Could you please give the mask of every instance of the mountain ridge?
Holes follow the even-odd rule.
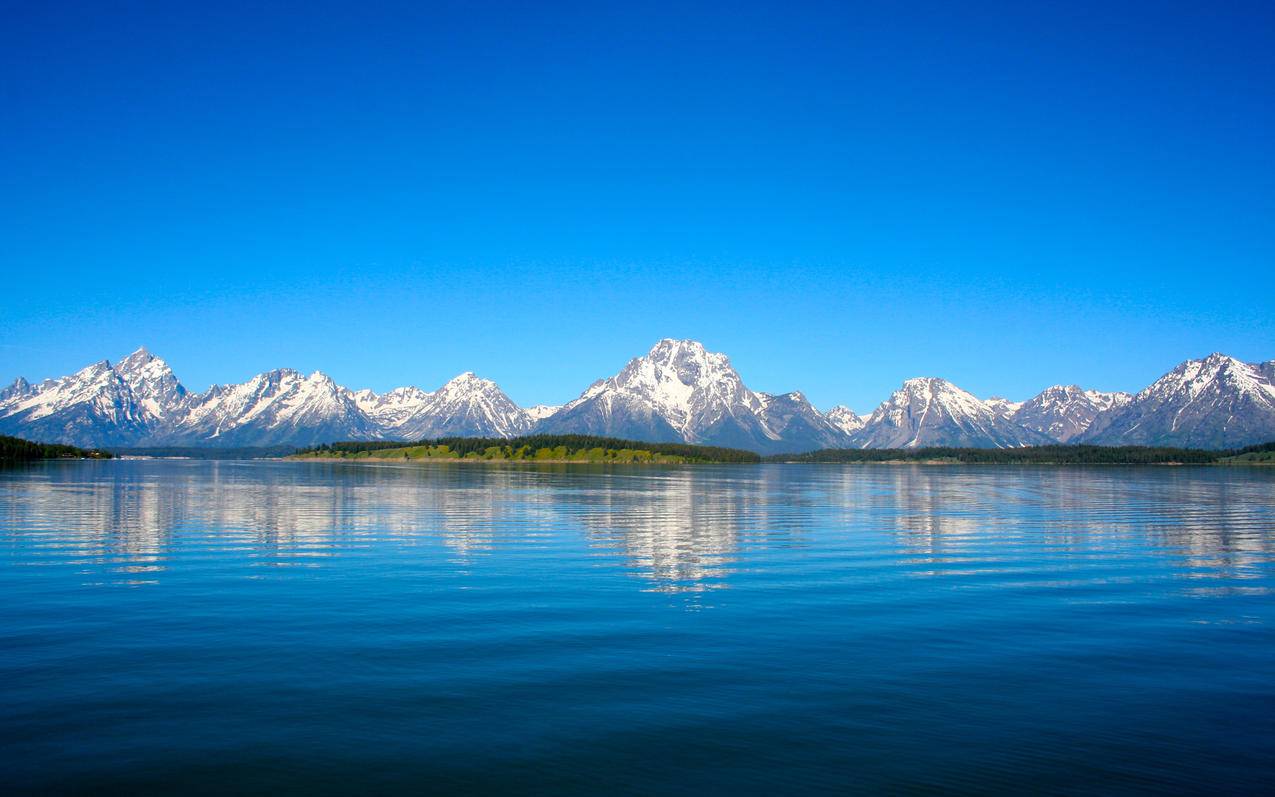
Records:
[[[166,362],[142,347],[114,363],[102,359],[71,374],[32,384],[20,376],[0,391],[0,432],[83,446],[304,446],[340,440],[408,441],[452,436],[510,438],[533,434],[590,434],[647,441],[722,446],[772,454],[839,448],[921,448],[935,446],[1007,448],[1046,444],[1157,445],[1235,448],[1275,438],[1275,359],[1252,364],[1218,353],[1183,362],[1135,395],[1054,384],[1024,402],[998,397],[982,399],[937,376],[909,378],[872,412],[861,416],[842,404],[821,413],[800,391],[772,394],[750,389],[725,354],[710,352],[699,341],[665,338],[610,377],[596,380],[567,404],[519,407],[496,383],[467,370],[432,391],[409,385],[386,391],[350,390],[319,370],[306,374],[288,367],[266,371],[238,384],[214,385],[201,393],[189,393]]]

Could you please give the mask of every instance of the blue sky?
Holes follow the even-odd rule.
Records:
[[[1275,356],[1275,5],[1253,4],[708,4],[321,4],[194,8],[125,4],[108,8],[12,6],[0,31],[0,270],[0,380],[53,376],[145,345],[168,360],[190,388],[243,379],[271,367],[321,368],[351,387],[435,386],[464,369],[498,380],[519,403],[563,402],[663,337],[692,337],[729,356],[754,389],[804,391],[821,407],[843,402],[866,412],[908,376],[941,375],[977,393],[1023,398],[1054,382],[1137,390],[1182,359],[1219,350],[1253,361]]]

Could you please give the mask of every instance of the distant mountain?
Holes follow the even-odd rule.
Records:
[[[849,440],[842,426],[818,411],[800,391],[777,395],[757,393],[762,405],[759,416],[767,435],[773,435],[776,442],[772,445],[754,447],[744,446],[753,450],[772,450],[778,453],[838,447],[848,444]]]
[[[351,394],[360,410],[380,428],[390,434],[396,433],[424,408],[428,405],[433,394],[416,387],[398,387],[380,395],[367,389],[357,391]]]
[[[576,399],[536,424],[536,432],[590,434],[659,442],[675,441],[740,448],[769,453],[781,453],[848,444],[846,433],[821,414],[799,392],[774,396],[749,390],[724,354],[710,353],[697,341],[664,339],[645,355],[632,360],[616,375],[594,383]]]
[[[1064,386],[1052,386],[1024,403],[997,397],[983,400],[940,378],[909,379],[867,417],[840,405],[822,414],[799,392],[772,394],[750,390],[724,354],[709,352],[697,341],[664,339],[613,376],[599,380],[568,404],[520,408],[493,382],[466,371],[432,392],[408,385],[382,393],[345,388],[320,371],[308,375],[286,368],[262,373],[241,384],[217,385],[202,393],[189,393],[164,361],[142,348],[114,364],[104,360],[67,376],[32,384],[19,377],[0,391],[0,433],[87,447],[134,446],[201,446],[236,447],[310,444],[340,440],[414,440],[444,436],[514,437],[535,432],[596,435],[654,442],[681,442],[747,449],[762,453],[794,453],[827,448],[1012,447],[1058,442],[1232,448],[1275,439],[1275,360],[1250,364],[1219,354],[1184,363],[1135,396]]]
[[[1023,402],[1014,402],[1008,399],[1001,397],[991,397],[982,402],[997,415],[1008,418],[1013,416],[1023,404]]]
[[[493,381],[480,378],[471,372],[466,372],[452,379],[434,393],[426,395],[425,401],[400,424],[384,431],[402,439],[415,440],[448,436],[511,437],[525,434],[532,428],[533,420],[527,411],[517,406]]]
[[[1057,442],[1066,443],[1088,432],[1099,417],[1106,417],[1113,410],[1127,405],[1133,398],[1128,393],[1085,390],[1077,386],[1052,386],[1031,399],[1018,405],[1008,417],[1020,425],[1040,433]]]
[[[5,391],[11,395],[0,401],[0,433],[85,447],[132,444],[148,436],[156,426],[156,417],[134,393],[125,377],[103,359],[69,376],[47,380],[35,386],[26,385],[25,380],[18,380]]]
[[[874,411],[862,428],[853,435],[853,445],[863,448],[910,448],[943,446],[998,448],[1052,443],[1045,435],[1019,426],[983,401],[945,380],[937,378],[915,378],[908,380]]]
[[[1204,359],[1186,361],[1137,394],[1126,404],[1106,414],[1077,440],[1106,445],[1150,445],[1204,448],[1235,448],[1275,439],[1275,361],[1252,364],[1215,352]]]
[[[216,385],[201,394],[190,394],[163,360],[140,348],[113,366],[107,361],[96,363],[72,375],[32,385],[20,378],[0,392],[0,432],[87,446],[205,446],[230,447],[313,444],[338,440],[415,439],[440,436],[511,436],[528,432],[534,419],[515,404],[493,383],[466,372],[432,393],[408,386],[379,395],[369,390],[349,391],[321,372],[306,375],[288,368],[262,373],[242,384]]]
[[[154,441],[161,445],[183,444],[229,446],[307,445],[341,439],[374,439],[381,436],[381,430],[360,409],[351,392],[339,386],[327,375],[317,371],[307,376],[295,370],[284,368],[263,373],[240,385],[214,386],[206,393],[193,397],[188,411]]]
[[[6,402],[13,399],[28,395],[32,389],[30,384],[23,377],[18,377],[8,386],[0,390],[0,403]]]
[[[533,422],[540,421],[551,416],[562,409],[562,405],[553,405],[539,404],[525,409],[526,412]]]
[[[829,410],[825,416],[831,423],[847,435],[852,435],[862,429],[866,422],[866,417],[857,415],[848,407],[844,405],[838,405]]]

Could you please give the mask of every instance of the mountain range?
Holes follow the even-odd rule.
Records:
[[[598,380],[567,404],[519,407],[493,382],[466,371],[432,392],[411,386],[380,393],[345,388],[320,371],[307,375],[291,369],[270,370],[240,384],[216,385],[201,393],[189,393],[165,362],[142,347],[113,365],[104,359],[70,375],[32,384],[20,377],[0,392],[0,433],[81,446],[219,446],[308,445],[339,440],[415,440],[448,436],[511,437],[533,433],[581,433],[657,442],[685,442],[747,449],[765,453],[790,453],[824,448],[1009,447],[1055,443],[1169,445],[1203,448],[1232,448],[1275,439],[1275,360],[1251,364],[1220,354],[1186,361],[1137,394],[1088,390],[1075,386],[1052,386],[1026,401],[978,397],[941,378],[909,378],[868,416],[840,405],[822,413],[800,392],[772,394],[750,390],[724,354],[709,352],[697,341],[664,339],[611,377]]]

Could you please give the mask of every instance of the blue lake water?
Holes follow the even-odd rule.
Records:
[[[877,466],[740,466],[642,467],[322,464],[281,462],[115,461],[51,463],[0,472],[0,785],[14,792],[320,793],[463,792],[770,794],[817,790],[1114,793],[1258,793],[1275,788],[1275,469]]]

